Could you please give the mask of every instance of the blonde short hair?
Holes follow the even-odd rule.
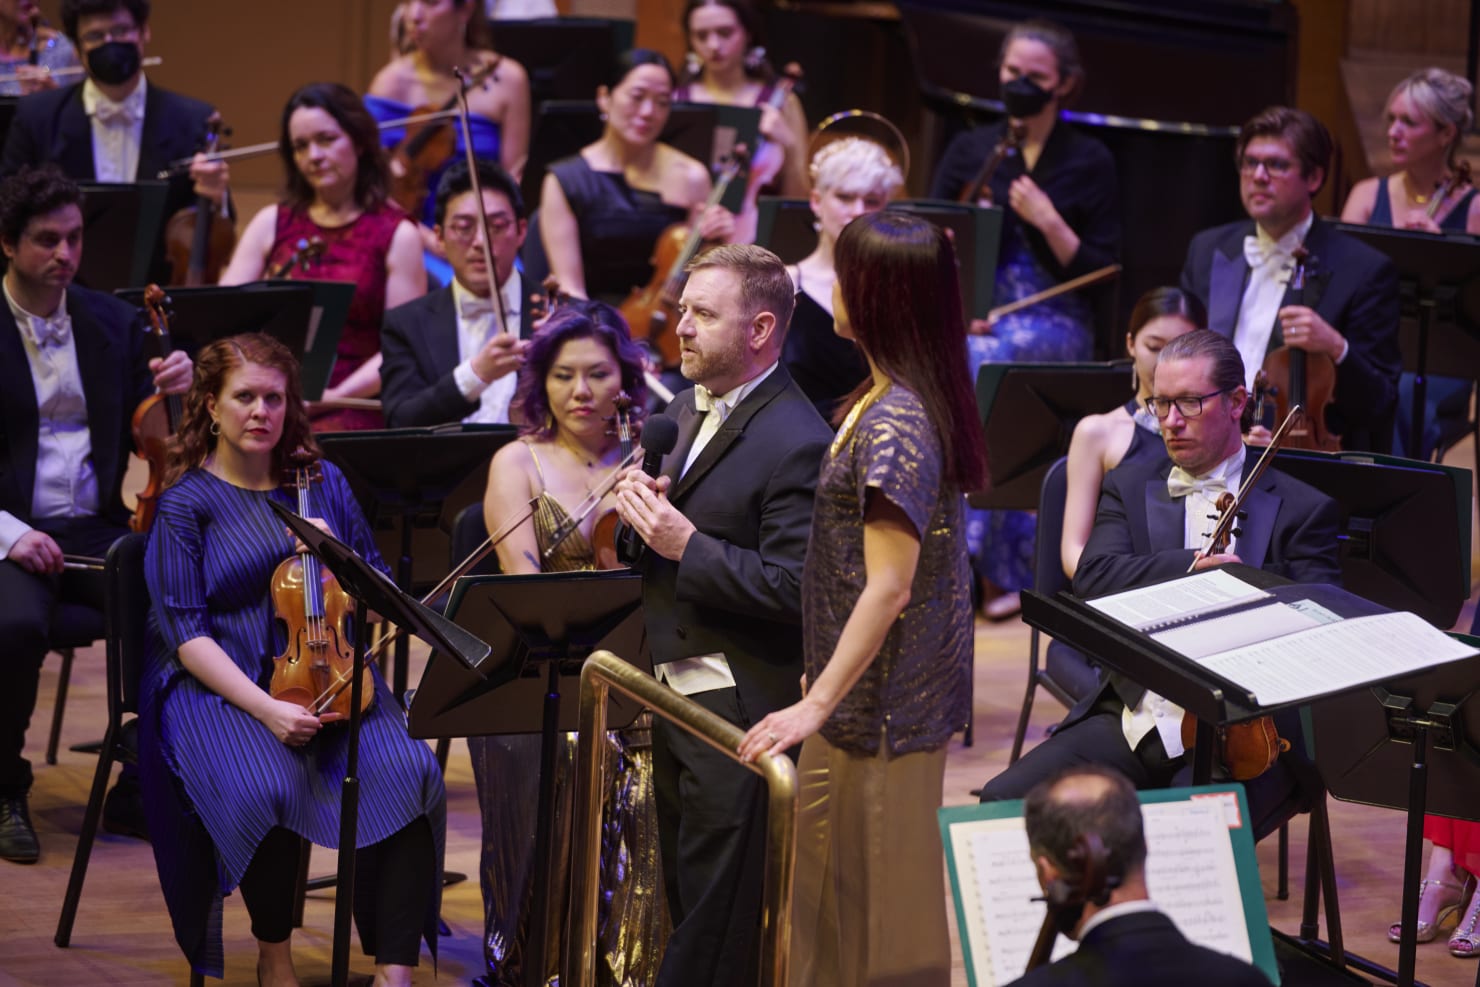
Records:
[[[889,155],[880,144],[862,137],[848,136],[829,142],[813,155],[809,169],[813,187],[816,191],[841,190],[863,193],[878,189],[887,196],[891,196],[904,184],[904,176],[899,166]]]
[[[1435,67],[1429,67],[1415,72],[1397,84],[1388,97],[1388,104],[1401,93],[1406,93],[1416,108],[1435,123],[1436,127],[1453,126],[1456,134],[1447,149],[1447,163],[1452,166],[1456,163],[1458,147],[1474,120],[1472,105],[1473,87],[1469,81],[1457,75]]]

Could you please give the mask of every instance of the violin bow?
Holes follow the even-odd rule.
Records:
[[[1203,545],[1186,572],[1190,573],[1195,569],[1198,558],[1203,557],[1231,528],[1247,496],[1270,462],[1291,429],[1303,414],[1303,406],[1293,405],[1253,468],[1244,479],[1232,505],[1220,515],[1218,522],[1204,538]]]
[[[457,94],[458,106],[458,118],[463,136],[465,154],[470,180],[476,203],[476,211],[480,228],[483,234],[483,250],[490,290],[497,310],[500,332],[509,332],[508,315],[501,288],[498,284],[489,226],[473,146],[467,92],[472,86],[481,84],[482,79],[496,66],[496,62],[481,73],[467,73],[460,67],[453,67],[453,73],[460,83]]]

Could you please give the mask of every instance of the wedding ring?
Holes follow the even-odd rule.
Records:
[[[768,732],[767,737],[769,743],[773,745],[777,742],[779,738],[773,733]]]

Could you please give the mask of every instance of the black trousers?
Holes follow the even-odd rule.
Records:
[[[30,789],[33,777],[30,762],[23,756],[26,734],[36,704],[41,666],[49,647],[55,609],[60,602],[78,603],[103,610],[104,584],[101,572],[67,571],[60,575],[33,575],[11,560],[0,561],[0,669],[0,796],[25,795]],[[128,530],[104,518],[92,517],[39,520],[34,527],[52,536],[66,554],[100,557]]]
[[[749,987],[757,982],[760,919],[764,887],[765,829],[765,789],[761,778],[693,736],[660,718],[655,722],[653,756],[662,864],[673,929],[657,979],[658,987]],[[740,708],[736,688],[726,688],[695,694],[688,698],[743,728],[751,725]]]
[[[431,875],[435,872],[435,843],[426,817],[418,817],[384,841],[357,851],[353,914],[365,951],[372,954],[378,964],[418,965],[421,939],[433,891]],[[292,934],[293,899],[303,847],[301,837],[286,828],[276,827],[263,839],[241,880],[240,890],[250,918],[254,937],[266,943],[285,942]]]

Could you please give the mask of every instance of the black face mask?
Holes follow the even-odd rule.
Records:
[[[1028,77],[1019,77],[1001,86],[1002,100],[1009,116],[1016,119],[1026,119],[1036,116],[1051,100],[1052,94],[1039,86]]]
[[[87,66],[91,74],[98,82],[108,85],[119,85],[129,80],[139,72],[141,64],[141,56],[137,43],[122,41],[109,41],[87,52]]]

